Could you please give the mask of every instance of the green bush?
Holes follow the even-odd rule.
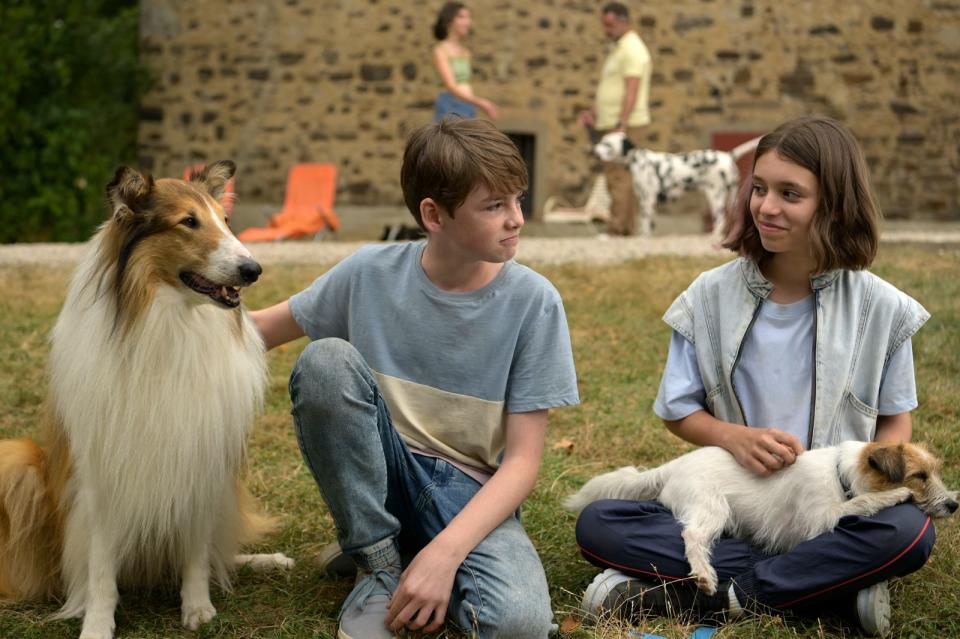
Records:
[[[0,149],[0,242],[85,240],[105,216],[104,187],[119,164],[135,162],[139,96],[148,81],[138,55],[139,12],[136,0],[46,0],[6,0],[0,4]]]

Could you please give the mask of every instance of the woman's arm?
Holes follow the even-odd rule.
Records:
[[[280,303],[265,309],[250,312],[250,315],[262,337],[268,350],[282,344],[304,336],[304,331],[294,319],[289,306],[289,300]]]
[[[494,119],[497,115],[497,107],[490,101],[474,95],[469,86],[457,84],[447,56],[439,43],[433,50],[433,61],[447,91],[462,101],[472,104],[481,109]]]
[[[457,570],[469,553],[493,530],[514,513],[531,491],[536,481],[542,455],[548,418],[546,409],[527,413],[512,413],[507,416],[505,449],[502,463],[493,475],[467,504],[435,538],[416,555],[401,577],[388,609],[387,623],[394,631],[404,626],[414,630],[423,629],[429,632],[438,629],[443,623]]]

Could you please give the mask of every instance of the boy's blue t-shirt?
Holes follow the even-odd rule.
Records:
[[[438,289],[425,275],[420,259],[426,244],[422,242],[365,246],[338,264],[289,301],[293,318],[311,339],[338,337],[350,342],[372,368],[397,430],[408,445],[484,471],[496,469],[504,446],[506,414],[577,404],[579,400],[568,327],[560,295],[547,278],[512,260],[505,263],[494,280],[479,290],[456,294]]]

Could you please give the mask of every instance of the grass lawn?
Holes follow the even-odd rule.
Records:
[[[553,281],[564,297],[573,341],[583,404],[553,412],[539,483],[524,509],[524,522],[544,561],[559,622],[564,622],[565,637],[626,637],[628,628],[614,626],[574,628],[572,611],[596,571],[579,556],[573,541],[574,516],[561,509],[560,500],[594,474],[626,464],[656,465],[690,448],[668,433],[651,411],[670,334],[659,318],[670,302],[699,272],[724,260],[717,258],[655,258],[614,266],[569,265],[539,269]],[[263,575],[241,570],[231,595],[215,589],[213,600],[220,614],[196,634],[180,629],[177,591],[122,594],[117,614],[118,638],[195,637],[336,637],[337,609],[352,584],[323,577],[312,566],[311,557],[335,536],[332,522],[301,459],[291,427],[286,380],[304,340],[270,352],[271,374],[265,412],[252,436],[248,484],[269,511],[282,518],[283,530],[265,544],[264,550],[282,550],[299,561],[290,574]],[[918,299],[934,316],[914,340],[920,407],[914,414],[915,440],[927,441],[945,457],[944,478],[951,487],[960,486],[958,416],[960,409],[960,249],[925,246],[884,245],[874,271]],[[0,267],[0,438],[35,434],[45,390],[46,339],[62,302],[69,271],[35,267]],[[960,637],[960,536],[955,520],[938,523],[938,541],[930,562],[920,572],[893,584],[894,636],[908,638]],[[44,622],[56,603],[0,605],[0,638],[47,639],[78,636],[80,621]],[[834,619],[792,619],[759,617],[725,627],[715,637],[849,637],[857,634]],[[248,307],[258,308],[280,300],[303,288],[326,267],[268,266],[262,280],[245,294]],[[671,637],[686,637],[689,627],[653,618],[642,629]],[[563,439],[573,441],[572,449],[559,445]],[[459,636],[452,629],[437,636]]]

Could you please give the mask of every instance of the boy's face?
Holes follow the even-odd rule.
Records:
[[[521,193],[503,194],[492,193],[485,185],[480,185],[473,190],[463,203],[456,209],[452,218],[444,212],[440,212],[441,233],[445,242],[462,254],[464,258],[488,262],[501,263],[511,259],[516,253],[519,242],[520,230],[524,223],[520,205]]]

